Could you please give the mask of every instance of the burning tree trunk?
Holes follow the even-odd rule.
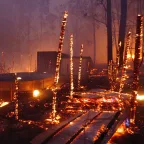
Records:
[[[127,14],[127,0],[121,0],[121,17],[120,21],[119,34],[119,38],[118,43],[122,42],[121,43],[121,46],[119,50],[120,52],[119,66],[122,67],[123,63],[123,58],[124,48],[124,44],[125,38],[126,28]]]
[[[133,79],[133,88],[131,100],[131,104],[130,119],[131,124],[134,124],[135,123],[135,119],[136,103],[136,98],[139,86],[139,71],[141,60],[142,46],[143,30],[143,17],[140,15],[137,16],[137,21],[136,36],[135,52],[134,64]]]
[[[112,61],[110,61],[108,67],[108,76],[110,84],[110,90],[113,91],[114,91],[116,87],[117,73],[117,65]]]
[[[128,50],[130,49],[131,37],[131,32],[129,32],[127,36],[126,48],[125,49],[124,61],[122,70],[122,74],[120,82],[119,95],[120,98],[121,94],[121,93],[124,86],[124,83],[127,77],[126,74],[127,62],[127,58]]]
[[[18,107],[19,109],[18,100],[18,89],[19,91],[18,87],[19,89],[18,84],[18,79],[16,74],[16,72],[14,77],[15,79],[15,85],[14,98],[13,97],[15,104],[15,108],[14,112],[15,116],[15,120],[18,120],[19,118],[19,114]]]
[[[73,80],[73,35],[71,35],[70,40],[70,99],[74,98],[73,97],[73,91],[74,87]]]
[[[52,122],[55,122],[56,120],[56,98],[57,90],[57,86],[59,79],[60,64],[61,60],[62,50],[64,39],[65,29],[67,21],[68,14],[69,13],[65,11],[62,22],[60,35],[59,42],[58,53],[57,55],[56,68],[54,83],[54,87],[53,94],[54,94],[53,96],[52,111]]]
[[[83,44],[81,45],[80,56],[79,65],[78,78],[78,90],[80,87],[81,77],[82,63],[82,58],[83,48]]]

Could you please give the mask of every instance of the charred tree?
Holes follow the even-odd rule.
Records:
[[[122,67],[123,63],[123,58],[124,48],[125,36],[126,32],[126,28],[127,14],[127,0],[121,0],[121,14],[120,23],[119,32],[119,36],[118,43],[121,43],[121,46],[119,50],[120,54],[119,63],[119,67]]]
[[[113,55],[112,46],[112,22],[111,7],[111,0],[107,0],[107,46],[108,52],[107,50],[108,54],[108,59],[107,57],[108,61],[108,65],[109,63],[109,62],[113,60],[113,56],[111,55]]]
[[[143,30],[143,16],[139,15],[137,17],[136,37],[135,50],[134,66],[133,75],[133,83],[131,100],[131,104],[130,119],[131,124],[135,124],[135,115],[137,102],[136,101],[136,97],[138,93],[139,85],[139,75],[140,67],[142,59],[142,46]]]

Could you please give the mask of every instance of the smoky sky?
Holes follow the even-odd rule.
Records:
[[[84,5],[84,0],[22,0],[1,0],[0,3],[0,52],[4,52],[4,58],[7,66],[11,67],[13,60],[15,70],[19,70],[26,71],[30,63],[29,55],[32,55],[32,63],[33,69],[36,62],[36,51],[58,51],[58,46],[60,30],[61,21],[64,11],[68,10],[69,13],[64,42],[63,52],[69,54],[69,39],[71,34],[74,34],[74,55],[78,56],[79,54],[81,44],[84,44],[84,56],[90,56],[93,60],[93,49],[94,45],[93,32],[93,20],[89,17],[85,17],[85,13],[91,13],[91,8],[90,4]],[[105,10],[100,6],[94,9],[100,22],[96,21],[96,40],[96,63],[106,63],[107,59],[107,37],[105,21]],[[117,40],[118,38],[119,23],[120,9],[120,0],[112,0],[112,11],[115,15],[113,16],[114,20],[115,28],[115,34]],[[131,19],[128,22],[128,28],[132,29],[134,34],[135,28],[135,24],[131,24],[131,20],[135,23],[136,12],[137,12],[135,3],[131,3],[133,4],[129,4],[128,11],[128,19]],[[113,40],[113,48],[115,54],[115,43]],[[79,2],[79,7],[77,6],[77,2]],[[20,59],[22,54],[23,56],[21,61]],[[130,2],[130,0],[127,1]]]

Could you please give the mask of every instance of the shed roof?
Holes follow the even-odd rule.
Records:
[[[19,72],[18,74],[17,72],[17,77],[21,77],[22,78],[21,81],[27,81],[38,80],[46,78],[49,78],[53,76],[52,74],[44,73],[30,72]],[[0,81],[14,81],[14,73],[7,73],[5,74],[0,74]]]

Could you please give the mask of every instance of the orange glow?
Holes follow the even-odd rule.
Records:
[[[33,97],[39,97],[40,94],[39,90],[34,90],[33,93]]]
[[[141,101],[144,100],[144,95],[137,95],[136,99]]]
[[[130,52],[128,55],[127,53],[127,58],[130,59],[130,58],[134,59],[134,54],[131,55]]]
[[[74,122],[70,122],[70,125],[74,124],[72,123]]]
[[[123,135],[124,131],[124,127],[122,126],[118,128],[116,132],[118,133],[122,133]]]
[[[108,144],[114,143],[112,142],[115,137],[120,137],[118,136],[124,135],[127,129],[126,129],[124,124],[125,123],[121,124],[119,128],[117,130],[112,137],[108,142]]]
[[[132,58],[133,60],[135,56],[133,55],[135,54],[132,54]]]
[[[9,104],[9,102],[1,102],[0,105],[0,107],[3,107]]]
[[[127,54],[127,57],[128,59],[131,58],[131,54]]]

